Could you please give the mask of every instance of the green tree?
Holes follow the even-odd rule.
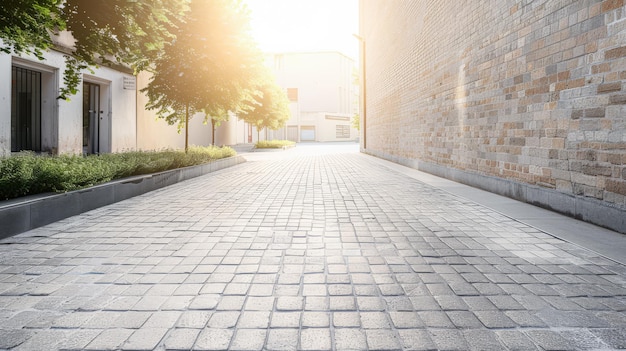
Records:
[[[215,134],[216,128],[220,126],[222,122],[225,122],[229,120],[229,113],[228,111],[218,107],[213,108],[209,107],[204,110],[206,115],[205,119],[210,120],[211,126],[211,141],[212,145],[215,145]]]
[[[360,116],[359,114],[355,114],[352,119],[352,127],[358,130],[360,130]]]
[[[187,10],[187,0],[22,0],[18,1],[5,1],[0,8],[0,38],[2,42],[0,50],[6,53],[33,54],[43,60],[43,52],[55,47],[55,36],[66,29],[71,33],[75,41],[73,47],[63,49],[67,51],[64,79],[65,86],[61,90],[61,98],[66,98],[76,93],[81,80],[80,71],[91,66],[120,64],[127,65],[136,72],[146,69],[149,63],[157,57],[165,42],[172,39],[173,22]]]
[[[240,111],[239,118],[248,123],[255,126],[259,135],[261,130],[266,129],[276,130],[284,126],[287,121],[290,117],[289,101],[285,91],[271,79],[266,79],[257,89],[257,94],[252,97],[247,107]]]
[[[177,39],[165,45],[162,53],[154,62],[152,70],[154,73],[147,87],[142,90],[150,98],[146,108],[157,110],[157,115],[171,124],[178,124],[179,130],[185,128],[185,150],[188,150],[188,122],[195,113],[204,112],[206,117],[218,111],[238,111],[245,98],[250,95],[262,65],[260,53],[249,32],[249,14],[246,7],[238,0],[193,0],[190,4],[191,9],[185,16],[174,32]]]

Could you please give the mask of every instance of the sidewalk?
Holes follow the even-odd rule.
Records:
[[[612,350],[626,348],[626,268],[597,247],[593,251],[545,233],[536,217],[551,223],[550,215],[527,215],[519,222],[504,210],[513,203],[494,207],[471,200],[472,189],[456,189],[457,185],[359,153],[356,143],[334,144],[303,144],[284,152],[244,154],[248,162],[93,211],[0,241],[0,349],[30,350],[77,349],[316,350],[541,350]],[[568,227],[612,235],[596,227],[565,219]],[[605,246],[623,245],[623,236],[611,236]]]

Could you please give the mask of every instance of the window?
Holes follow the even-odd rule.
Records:
[[[336,128],[336,138],[350,138],[350,126],[348,125],[337,125]]]
[[[24,150],[41,151],[41,72],[31,70],[24,68],[12,66],[11,114],[11,151],[16,152]]]
[[[290,101],[293,102],[297,102],[298,100],[298,89],[296,88],[287,88],[287,95]]]

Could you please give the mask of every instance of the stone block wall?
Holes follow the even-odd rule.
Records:
[[[585,0],[487,0],[483,1],[405,0],[380,1],[360,0],[360,33],[365,42],[366,86],[365,147],[363,151],[550,208],[621,231],[626,231],[626,0],[589,1]]]

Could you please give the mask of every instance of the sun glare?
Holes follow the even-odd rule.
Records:
[[[246,0],[245,2],[251,11],[252,21],[252,32],[261,49],[266,52],[285,52],[338,51],[354,59],[358,57],[358,41],[351,35],[358,32],[358,0]]]

